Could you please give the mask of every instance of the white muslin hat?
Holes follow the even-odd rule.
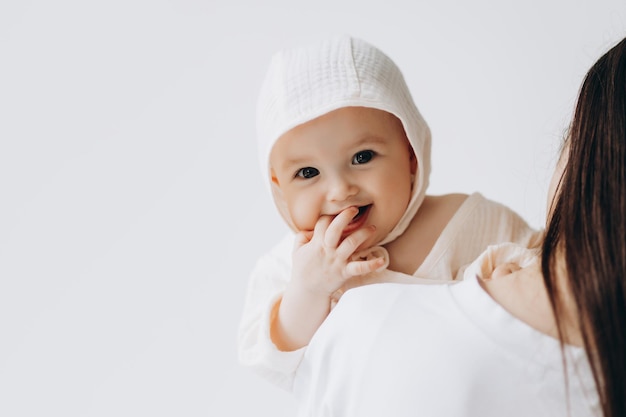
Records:
[[[257,134],[260,166],[266,183],[271,186],[269,163],[270,153],[278,138],[291,129],[336,109],[346,107],[365,107],[379,109],[393,114],[401,121],[417,160],[417,171],[411,199],[404,214],[397,225],[379,245],[392,241],[404,232],[423,201],[429,180],[430,168],[431,135],[428,126],[416,107],[402,74],[396,64],[380,50],[363,40],[344,35],[302,47],[283,50],[273,56],[259,94],[257,105]]]

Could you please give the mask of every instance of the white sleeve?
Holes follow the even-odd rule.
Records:
[[[242,365],[250,367],[256,372],[278,386],[287,390],[291,390],[295,373],[304,353],[305,347],[291,352],[279,351],[271,340],[269,331],[272,312],[276,302],[280,300],[290,278],[291,262],[291,247],[288,242],[283,241],[272,251],[259,259],[250,277],[246,298],[240,324],[238,338],[239,360]]]

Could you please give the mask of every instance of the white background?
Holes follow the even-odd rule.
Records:
[[[254,117],[256,95],[271,54],[278,49],[341,33],[356,35],[383,49],[401,68],[417,103],[433,132],[433,166],[430,194],[478,191],[519,211],[535,228],[543,224],[547,183],[584,73],[603,51],[626,34],[626,4],[623,0],[439,1],[359,0],[277,1],[184,0],[34,1],[3,0],[0,4],[0,416],[290,416],[295,407],[289,396],[237,364],[236,335],[249,272],[257,256],[272,245],[285,230],[259,177],[255,148]]]

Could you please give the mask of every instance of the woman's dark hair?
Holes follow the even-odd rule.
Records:
[[[602,56],[588,72],[582,85],[566,144],[569,156],[554,200],[542,250],[542,270],[562,342],[564,338],[563,298],[558,295],[570,290],[577,309],[577,317],[587,355],[598,390],[604,417],[626,417],[626,38]],[[566,279],[557,283],[557,275],[566,271]]]

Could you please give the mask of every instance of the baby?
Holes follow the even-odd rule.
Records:
[[[479,194],[426,195],[430,170],[431,132],[415,105],[401,72],[392,60],[377,48],[359,39],[341,36],[303,47],[282,51],[273,57],[259,96],[257,112],[257,127],[261,168],[280,214],[293,231],[258,261],[251,276],[239,334],[239,360],[280,386],[289,389],[306,346],[342,292],[352,287],[377,282],[442,282],[454,280],[488,245],[503,242],[515,242],[528,247],[537,235],[519,216],[506,207],[486,199]]]

